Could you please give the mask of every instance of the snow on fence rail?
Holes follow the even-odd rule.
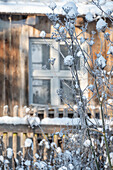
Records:
[[[15,159],[17,156],[17,154],[19,150],[23,150],[23,154],[24,156],[26,152],[25,143],[26,138],[31,138],[33,142],[33,154],[35,154],[39,148],[39,142],[46,136],[50,141],[54,141],[57,145],[61,144],[63,148],[64,134],[61,138],[58,132],[61,132],[63,128],[64,132],[65,131],[70,129],[70,134],[72,129],[72,132],[76,127],[81,125],[80,118],[72,118],[74,113],[72,110],[65,108],[47,108],[49,107],[41,108],[36,108],[38,107],[31,108],[27,108],[25,105],[22,110],[21,117],[18,117],[19,113],[19,108],[16,104],[13,109],[13,117],[10,116],[9,110],[7,104],[3,109],[3,115],[0,119],[0,136],[1,134],[3,138],[4,148],[5,150],[9,147],[13,149]],[[100,128],[102,124],[101,120],[97,119],[89,119],[89,123],[91,127],[93,123],[94,124],[98,124],[99,129]],[[111,121],[105,120],[106,126],[110,125],[109,126],[113,127],[113,123],[111,119]],[[43,157],[44,160],[47,153],[44,152]]]
[[[26,106],[24,106],[20,111],[20,107],[19,109],[18,105],[15,105],[13,108],[13,114],[10,113],[8,107],[8,105],[5,105],[3,108],[3,116],[9,116],[7,115],[11,116],[9,115],[18,116],[23,117],[27,114],[31,115],[35,115],[39,117],[41,119],[48,117],[52,118],[55,117],[67,117],[72,118],[74,116],[74,112],[73,110],[61,107],[60,108],[54,107],[47,107],[49,106],[43,107],[45,106],[41,107],[43,106],[39,107],[41,106],[37,107],[29,107],[29,108]],[[20,112],[22,113],[19,113]]]

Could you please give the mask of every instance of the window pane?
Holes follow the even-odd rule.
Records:
[[[50,80],[41,80],[35,79],[32,81],[33,93],[33,103],[38,104],[49,104],[50,102]]]
[[[61,80],[60,83],[60,87],[63,91],[63,92],[62,96],[63,100],[61,98],[61,103],[63,104],[67,103],[66,104],[68,103],[71,104],[75,104],[76,103],[73,89],[72,82],[71,80]]]
[[[48,61],[48,60],[50,57],[50,47],[45,44],[40,44],[32,43],[31,51],[32,57],[32,68],[33,70],[37,69],[41,70],[42,69],[50,69],[50,65]]]
[[[64,60],[61,54],[60,55],[60,70],[69,70],[69,67],[64,65]],[[60,45],[60,50],[61,52],[64,56],[65,58],[68,54],[68,50],[66,46],[64,45]],[[80,57],[77,57],[76,55],[77,66],[77,70],[80,70]],[[74,45],[74,50],[75,52],[76,48]],[[71,53],[71,55],[72,55],[72,54]]]
[[[68,66],[65,66],[64,64],[64,60],[61,54],[60,55],[60,70],[69,70]],[[61,52],[64,56],[65,58],[68,54],[68,50],[66,46],[64,45],[60,45],[60,50]]]

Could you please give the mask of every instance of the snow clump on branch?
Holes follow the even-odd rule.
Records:
[[[45,31],[41,31],[40,36],[40,37],[45,38],[46,34],[46,32]]]
[[[7,156],[10,160],[12,158],[13,154],[13,150],[11,148],[7,148]]]
[[[101,54],[97,54],[97,57],[96,62],[97,66],[98,66],[103,69],[105,68],[106,64],[106,60]]]
[[[74,60],[73,56],[69,55],[65,57],[64,60],[64,65],[71,66],[73,65],[73,60]]]
[[[91,12],[88,12],[85,17],[86,21],[88,22],[92,22],[93,20],[93,16]]]
[[[28,138],[25,140],[25,147],[31,147],[32,143],[32,140]]]
[[[85,140],[83,144],[85,147],[89,147],[91,143],[89,139],[88,139],[86,140]]]
[[[113,46],[110,46],[110,47],[107,53],[109,56],[109,54],[113,55]]]
[[[78,15],[78,9],[75,4],[74,2],[67,2],[62,8],[67,15],[67,17],[71,19],[75,19]]]
[[[107,23],[102,19],[99,19],[96,25],[96,28],[98,32],[102,32],[100,31],[104,32],[105,31],[107,27]]]
[[[49,9],[50,7],[52,11],[53,9],[53,12],[56,7],[57,7],[55,2],[51,2],[49,6]]]

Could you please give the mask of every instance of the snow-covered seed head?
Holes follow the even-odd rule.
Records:
[[[30,166],[31,165],[31,161],[30,160],[26,160],[25,163],[26,166]]]
[[[85,17],[86,21],[88,22],[92,22],[93,20],[93,16],[91,12],[88,12]]]
[[[86,41],[85,40],[82,36],[80,39],[80,43],[82,44]]]
[[[91,143],[89,139],[88,139],[86,140],[85,140],[83,144],[85,147],[89,147]]]
[[[64,33],[64,27],[61,27],[59,30],[60,33]]]
[[[48,62],[52,65],[54,65],[56,58],[50,58],[52,59],[48,59]]]
[[[25,140],[25,147],[31,147],[32,145],[32,140],[28,138]]]
[[[104,38],[107,40],[109,40],[110,35],[107,31],[104,35]]]
[[[53,149],[57,148],[57,147],[56,143],[52,142],[51,145],[52,150]]]
[[[73,63],[74,59],[73,56],[69,55],[65,57],[64,60],[64,65],[71,66],[72,66],[74,62]]]
[[[41,31],[40,36],[40,37],[45,38],[46,34],[46,32],[45,31]]]
[[[77,7],[76,6],[74,2],[67,2],[62,8],[67,15],[68,13],[68,17],[71,19],[73,19],[77,17],[78,13]]]
[[[35,157],[37,159],[39,159],[39,156],[36,152]]]
[[[59,29],[60,25],[58,22],[55,26],[54,24],[54,27],[57,31]]]
[[[75,19],[77,17],[78,13],[75,13],[77,12],[73,9],[71,9],[68,13],[68,18],[73,19]]]
[[[69,164],[68,166],[69,170],[74,170],[74,168],[73,164]]]
[[[58,88],[57,93],[61,98],[63,94],[63,89],[59,89]]]
[[[13,154],[13,150],[11,148],[7,148],[7,156],[10,160],[12,158]]]
[[[0,156],[0,161],[3,162],[4,162],[4,158],[1,154]]]
[[[91,46],[94,44],[94,41],[92,40],[87,43]]]
[[[93,86],[92,84],[88,86],[88,90],[89,88],[93,93],[94,89],[94,84]]]
[[[57,7],[56,3],[52,1],[49,6],[49,8],[51,8],[53,10]]]
[[[59,147],[57,147],[56,151],[58,154],[62,152],[61,148]]]
[[[113,55],[113,46],[110,46],[108,51],[107,53],[109,56],[109,54]]]
[[[107,27],[107,23],[102,19],[99,19],[97,23],[96,24],[96,28],[98,32],[102,32],[100,31],[104,32],[105,31]]]
[[[106,60],[101,54],[100,57],[98,57],[95,61],[96,65],[103,69],[105,68],[106,64]]]

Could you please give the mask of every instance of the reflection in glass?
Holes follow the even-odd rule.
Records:
[[[50,47],[45,44],[42,44],[32,43],[31,54],[32,52],[32,69],[34,70],[38,69],[36,70],[46,69],[50,69],[50,65],[48,61],[48,60],[50,57]]]
[[[46,104],[50,103],[50,80],[43,80],[35,79],[32,81],[33,89],[33,103],[38,104]]]
[[[71,104],[75,104],[76,102],[74,93],[76,92],[73,91],[73,87],[72,82],[71,80],[61,80],[60,83],[60,88],[63,90],[61,102],[63,105],[64,103],[68,104],[66,103]]]

